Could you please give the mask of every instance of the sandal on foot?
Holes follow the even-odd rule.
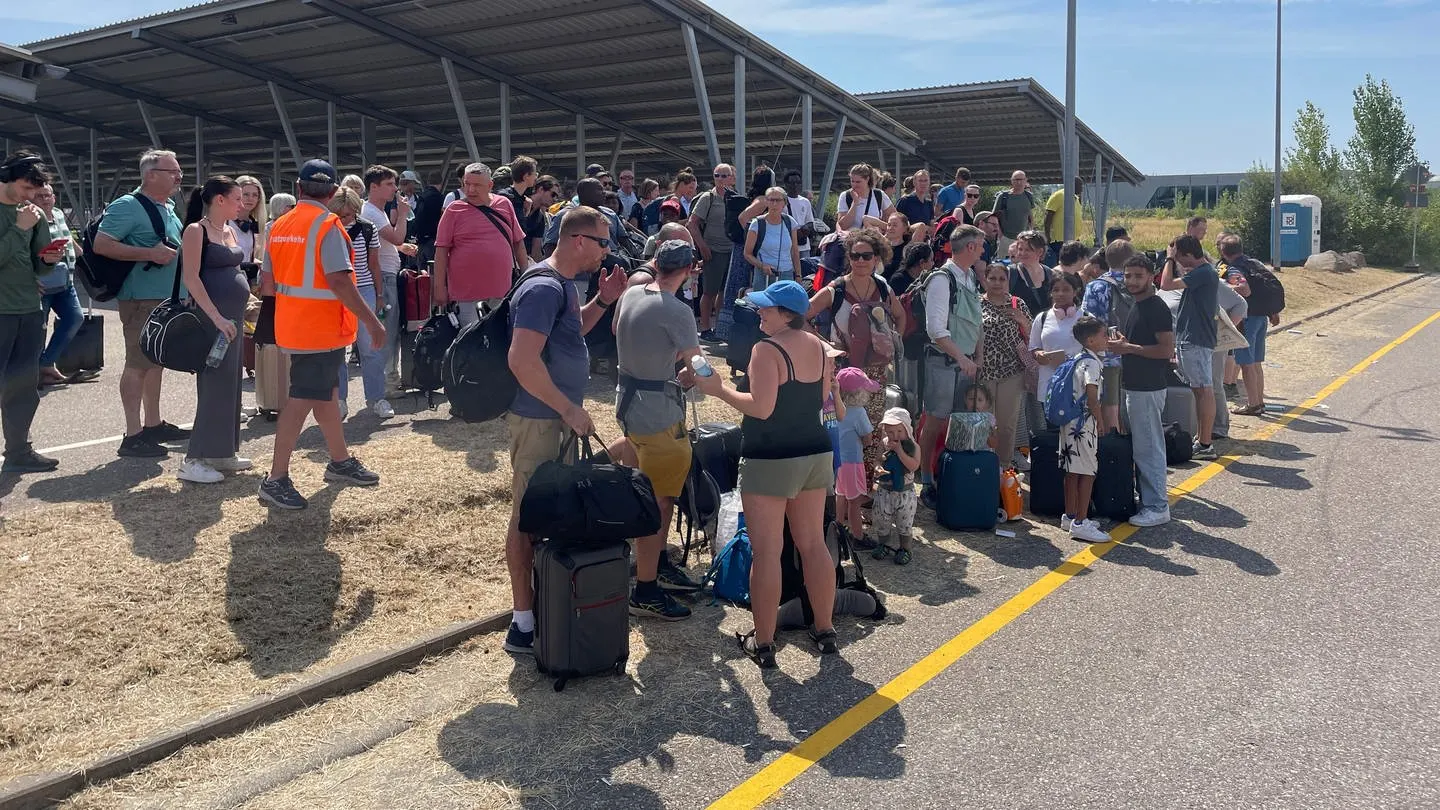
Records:
[[[895,564],[901,566],[908,565],[912,559],[912,554],[910,549],[905,548],[897,549],[894,555],[894,560]]]
[[[1244,407],[1234,407],[1230,409],[1230,413],[1234,415],[1249,416],[1256,416],[1263,415],[1265,411],[1264,404],[1260,405],[1248,405]]]
[[[838,653],[837,636],[836,632],[832,629],[824,631],[817,631],[812,628],[809,632],[810,639],[815,642],[821,654],[830,655]]]
[[[883,560],[900,549],[881,543],[871,554],[873,560]]]
[[[774,643],[764,644],[758,644],[755,638],[755,631],[752,630],[744,634],[736,634],[736,639],[740,647],[747,657],[754,661],[763,669],[776,669],[775,648]]]

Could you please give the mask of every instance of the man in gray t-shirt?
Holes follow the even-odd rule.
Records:
[[[618,358],[617,417],[638,459],[638,468],[650,478],[662,514],[658,534],[637,540],[636,583],[630,606],[631,614],[676,620],[688,617],[691,610],[673,599],[659,583],[659,565],[676,499],[680,496],[691,467],[691,447],[685,427],[684,399],[677,377],[677,363],[689,364],[690,358],[700,354],[693,311],[675,294],[688,279],[695,264],[695,250],[685,241],[671,239],[657,249],[654,265],[657,276],[651,283],[629,287],[619,301],[614,321]]]

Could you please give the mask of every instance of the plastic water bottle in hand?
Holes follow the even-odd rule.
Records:
[[[230,344],[230,341],[223,332],[219,332],[213,345],[206,359],[206,366],[210,368],[216,368],[223,360]]]
[[[714,375],[714,369],[704,357],[697,355],[691,359],[691,369],[697,377],[706,377]],[[704,401],[705,395],[698,386],[692,386],[685,391],[687,402],[696,403]]]

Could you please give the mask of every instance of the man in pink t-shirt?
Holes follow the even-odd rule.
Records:
[[[462,183],[464,198],[450,203],[441,215],[437,230],[432,296],[434,304],[443,308],[452,302],[458,305],[458,316],[462,326],[479,320],[478,304],[485,301],[494,306],[512,286],[514,267],[528,268],[529,258],[524,249],[524,234],[510,201],[502,195],[491,194],[493,183],[490,167],[478,162],[466,166]]]

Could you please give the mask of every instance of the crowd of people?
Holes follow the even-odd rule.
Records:
[[[985,208],[966,168],[938,190],[924,169],[898,182],[862,163],[852,167],[831,224],[816,211],[799,172],[757,168],[743,194],[733,165],[715,165],[706,191],[688,167],[665,183],[594,165],[569,186],[525,156],[497,168],[469,162],[447,180],[376,165],[344,179],[323,159],[306,162],[291,193],[266,194],[254,176],[205,178],[179,212],[174,199],[185,178],[173,151],[149,150],[140,159],[141,185],[107,205],[92,244],[96,254],[135,265],[116,296],[126,349],[119,393],[127,425],[119,456],[157,458],[188,441],[178,476],[206,484],[255,465],[240,454],[242,335],[253,332],[258,364],[285,364],[286,391],[278,410],[274,456],[258,487],[260,500],[277,509],[306,507],[288,472],[295,442],[312,414],[325,438],[325,480],[373,487],[381,478],[347,450],[344,433],[351,347],[358,357],[366,407],[377,418],[392,417],[408,326],[399,312],[402,267],[422,270],[432,305],[472,324],[510,296],[509,366],[520,388],[506,415],[514,494],[506,547],[514,610],[505,648],[527,654],[534,643],[533,545],[518,527],[521,498],[537,468],[595,429],[584,402],[596,326],[612,332],[617,372],[616,416],[625,434],[608,451],[648,475],[663,515],[658,534],[638,539],[631,613],[677,621],[691,612],[676,596],[701,587],[664,553],[670,520],[693,464],[685,401],[692,388],[737,410],[742,443],[738,487],[754,555],[750,582],[755,628],[740,644],[762,666],[774,666],[782,543],[788,532],[803,562],[815,644],[824,654],[836,651],[834,562],[825,542],[828,497],[854,547],[908,565],[917,508],[936,509],[935,461],[951,413],[991,411],[995,448],[1005,465],[1024,470],[1031,435],[1045,428],[1044,403],[1050,377],[1072,357],[1075,388],[1090,406],[1061,432],[1060,464],[1068,472],[1061,528],[1086,542],[1109,539],[1087,512],[1098,437],[1117,429],[1130,434],[1140,486],[1139,527],[1169,521],[1162,414],[1176,373],[1192,391],[1197,418],[1194,457],[1212,460],[1230,414],[1221,384],[1243,374],[1246,395],[1234,414],[1263,413],[1264,328],[1278,319],[1273,303],[1247,311],[1254,275],[1264,270],[1230,233],[1218,239],[1219,269],[1203,248],[1207,222],[1194,218],[1157,265],[1115,228],[1097,250],[1063,238],[1064,188],[1049,196],[1035,230],[1036,200],[1023,171]],[[79,247],[38,156],[22,151],[0,166],[0,370],[6,472],[47,472],[59,463],[36,453],[28,441],[40,386],[72,380],[54,367],[81,316],[72,275]],[[148,318],[170,293],[178,274],[191,303],[233,347],[196,376],[196,417],[189,431],[165,421],[159,409],[163,372],[139,346]],[[741,382],[696,372],[726,339],[741,299],[759,311],[761,333]],[[1250,344],[1231,358],[1217,350],[1217,312],[1235,324]],[[50,345],[41,345],[49,309],[58,315]]]

